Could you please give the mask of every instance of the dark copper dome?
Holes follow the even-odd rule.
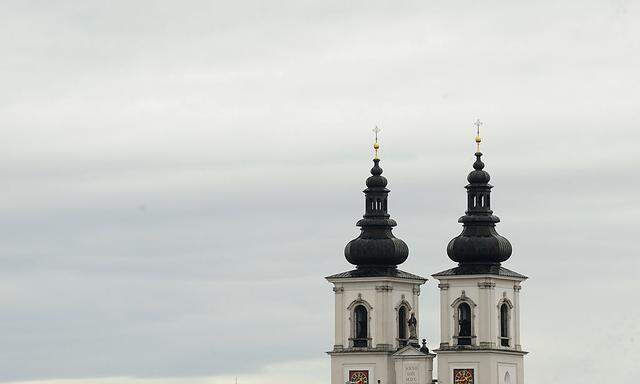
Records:
[[[466,179],[470,182],[466,187],[468,196],[468,208],[464,215],[458,221],[463,224],[463,230],[461,234],[450,241],[447,248],[447,255],[454,261],[462,264],[499,264],[505,261],[511,256],[512,250],[510,242],[496,232],[495,226],[500,220],[490,208],[490,197],[492,185],[488,184],[490,178],[489,173],[483,170],[484,164],[481,160],[482,153],[477,152],[473,170]]]
[[[397,225],[387,212],[387,200],[389,191],[386,187],[387,181],[385,177],[381,176],[382,170],[379,165],[379,159],[375,158],[370,177],[366,181],[367,188],[363,191],[365,195],[365,213],[362,219],[355,224],[361,228],[360,236],[350,241],[345,248],[345,257],[349,263],[356,265],[358,269],[377,268],[394,268],[406,260],[408,256],[408,248],[405,242],[395,237],[392,232],[392,228]]]
[[[484,164],[480,158],[483,155],[479,152],[477,152],[476,155],[477,158],[473,165],[474,170],[470,172],[467,178],[468,182],[474,184],[478,184],[487,183],[490,181],[490,177],[489,173],[483,170]]]
[[[366,186],[369,188],[385,188],[387,184],[387,179],[381,175],[383,171],[379,164],[379,159],[374,159],[374,165],[370,172],[371,172],[372,176],[368,177],[366,181]]]

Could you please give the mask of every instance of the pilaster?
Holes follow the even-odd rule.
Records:
[[[441,307],[440,309],[441,339],[440,348],[445,348],[449,346],[451,338],[451,335],[449,327],[450,322],[449,320],[450,316],[449,309],[449,283],[442,283],[437,286],[440,290],[440,303]]]
[[[479,320],[478,335],[479,346],[483,348],[495,348],[495,343],[492,337],[493,330],[492,328],[495,324],[493,306],[494,308],[493,301],[495,282],[489,281],[478,282],[479,294]]]
[[[513,326],[514,332],[514,345],[516,350],[522,350],[520,338],[520,307],[519,298],[521,287],[519,284],[514,284],[514,310],[513,308],[514,314],[514,322]]]
[[[344,287],[334,286],[333,290],[335,294],[335,316],[334,323],[335,331],[334,350],[340,350],[344,348],[344,319],[345,315],[344,294]]]
[[[419,317],[419,304],[420,286],[416,284],[413,288],[413,301],[412,303],[413,311],[418,319]],[[420,322],[418,321],[416,325],[416,329],[417,335],[421,335],[420,330]]]
[[[393,288],[391,285],[380,285],[375,287],[376,293],[376,299],[377,307],[380,310],[375,311],[376,315],[376,333],[374,344],[377,348],[388,349],[392,349],[393,344],[390,340],[389,328],[390,328],[389,322],[391,318],[391,315],[387,309],[391,308],[389,295]]]

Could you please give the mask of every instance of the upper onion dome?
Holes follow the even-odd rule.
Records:
[[[490,177],[489,173],[483,170],[484,166],[486,165],[482,162],[480,158],[482,154],[479,152],[477,152],[476,155],[477,158],[473,165],[474,170],[469,173],[467,179],[469,183],[475,183],[479,184],[483,183],[487,183],[490,181]]]
[[[385,188],[387,184],[387,179],[381,175],[383,171],[379,164],[379,159],[374,159],[374,165],[370,172],[371,172],[372,176],[368,177],[366,181],[366,186],[369,188]]]

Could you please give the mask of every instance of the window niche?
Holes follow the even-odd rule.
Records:
[[[511,347],[511,314],[513,306],[511,302],[506,298],[506,293],[503,293],[503,298],[499,302],[497,306],[499,319],[499,342],[501,347]]]
[[[358,299],[351,303],[348,308],[350,315],[351,328],[349,341],[350,347],[361,348],[366,348],[371,347],[371,339],[370,328],[371,312],[372,308],[359,294]]]
[[[353,342],[355,347],[368,347],[368,312],[363,305],[357,305],[354,310],[355,323],[354,327],[355,327]]]
[[[403,298],[402,301],[395,307],[396,311],[396,326],[397,334],[396,339],[398,342],[398,349],[406,346],[409,339],[408,322],[412,309],[411,305]]]
[[[475,310],[476,304],[465,295],[465,291],[462,291],[461,296],[452,303],[454,322],[454,333],[453,337],[455,341],[455,345],[463,346],[470,345],[475,345],[475,341],[476,337],[475,332]]]

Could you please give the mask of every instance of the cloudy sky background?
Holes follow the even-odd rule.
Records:
[[[522,288],[523,345],[529,351],[524,372],[528,382],[621,382],[639,370],[640,311],[635,303],[638,287],[638,171],[640,164],[640,2],[623,0],[546,2],[438,1],[276,1],[272,2],[64,1],[4,1],[0,3],[0,178],[0,382],[133,384],[228,383],[259,384],[329,381],[332,291],[324,276],[350,269],[342,254],[345,243],[358,234],[354,224],[362,214],[362,193],[371,158],[371,128],[382,126],[382,164],[391,189],[390,212],[399,224],[394,233],[410,245],[410,257],[402,269],[425,276],[453,266],[444,252],[447,242],[461,230],[456,220],[465,211],[465,179],[473,160],[473,119],[485,120],[483,152],[494,185],[493,208],[502,221],[497,229],[513,243],[514,253],[506,266],[531,277]],[[433,348],[439,343],[438,287],[429,280],[422,293],[421,329]]]

